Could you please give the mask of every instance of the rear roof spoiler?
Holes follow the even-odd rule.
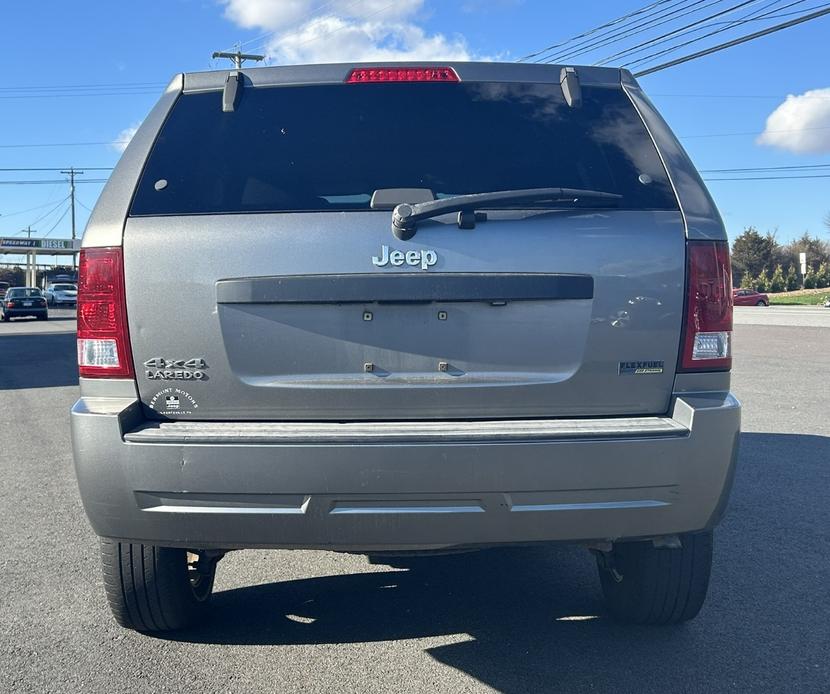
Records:
[[[420,62],[347,63],[337,64],[280,66],[245,68],[243,77],[247,87],[283,86],[315,84],[343,84],[350,72],[356,68],[387,67],[451,67],[462,81],[505,82],[520,82],[562,84],[562,68],[574,70],[580,87],[591,86],[621,87],[621,72],[619,68],[514,63],[456,62]],[[183,91],[187,93],[224,90],[229,75],[238,71],[234,69],[208,72],[185,73]]]

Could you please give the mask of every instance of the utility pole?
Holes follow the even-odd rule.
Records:
[[[71,237],[73,241],[76,239],[76,226],[75,203],[75,176],[83,174],[85,172],[76,170],[72,166],[70,169],[60,173],[69,175],[70,185],[71,213]],[[77,267],[77,261],[75,253],[72,254],[73,264],[73,272]]]
[[[218,51],[212,54],[212,58],[226,58],[232,61],[236,69],[241,69],[242,65],[245,60],[252,60],[256,62],[264,60],[265,56],[252,54],[242,54],[238,48],[234,53]]]
[[[30,249],[26,249],[26,263],[25,284],[32,287],[36,286],[37,277],[36,276],[36,271],[37,255]],[[27,233],[27,239],[30,239],[32,231],[30,224],[26,229],[20,230]]]

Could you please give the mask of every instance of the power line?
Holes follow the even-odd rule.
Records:
[[[235,52],[214,51],[211,58],[225,58],[229,59],[237,70],[241,69],[244,62],[249,61],[259,62],[265,59],[265,56],[261,55],[242,53],[239,49]]]
[[[700,51],[657,65],[635,74],[635,77],[642,77],[684,63],[700,58],[705,56],[770,34],[802,23],[816,19],[830,13],[830,8],[825,8],[780,24],[775,25],[764,29]]]
[[[549,63],[557,61],[565,61],[607,46],[619,43],[631,37],[656,28],[694,13],[699,12],[722,2],[724,0],[716,0],[698,8],[700,2],[696,2],[689,6],[684,6],[663,16],[659,16],[644,22],[626,27],[616,33],[611,33],[597,41],[586,43],[572,47],[571,52],[566,52],[551,56],[543,62]],[[575,48],[582,48],[577,53],[572,52]],[[749,0],[754,2],[759,0]]]
[[[38,185],[45,184],[66,183],[68,179],[35,179],[31,180],[12,180],[0,181],[0,185]],[[95,178],[93,179],[86,179],[77,181],[76,183],[97,183],[106,182],[108,178]]]
[[[781,100],[794,95],[762,95],[740,94],[709,94],[691,93],[687,94],[679,93],[660,93],[650,92],[649,97],[672,98],[676,97],[681,98],[715,98],[738,99],[774,99]],[[810,99],[829,100],[830,96],[806,95],[799,95],[798,99]]]
[[[761,8],[756,10],[740,18],[729,23],[725,26],[680,43],[631,61],[622,64],[623,68],[649,62],[654,58],[673,52],[681,48],[742,25],[751,21],[757,21],[768,18],[768,15],[772,14],[777,11],[805,2],[807,0],[796,0],[788,5],[765,12],[761,10],[766,10],[781,0],[775,0]]]
[[[817,174],[813,175],[774,176],[742,177],[734,177],[704,178],[704,180],[708,182],[713,181],[753,181],[776,180],[786,180],[809,179],[830,178],[830,174]]]
[[[738,5],[727,8],[718,12],[697,20],[696,21],[640,43],[632,47],[628,48],[595,62],[595,65],[603,65],[615,59],[634,54],[643,50],[650,45],[657,45],[666,41],[670,38],[678,34],[683,35],[689,33],[690,28],[705,24],[716,18],[728,14],[745,5],[751,3],[747,2],[743,2]],[[798,2],[802,2],[806,0],[798,0]]]
[[[800,165],[782,166],[760,167],[736,168],[714,169],[699,169],[699,173],[728,173],[751,172],[777,171],[796,170],[804,170],[830,168],[830,164],[815,164],[813,165]]]
[[[47,212],[38,217],[27,226],[35,226],[45,219],[52,215],[58,209],[68,200],[69,196],[68,195],[61,200],[51,209]]]
[[[694,139],[712,137],[723,137],[742,136],[759,135],[765,133],[787,133],[817,130],[825,130],[830,129],[830,126],[817,126],[794,129],[785,129],[754,131],[749,131],[722,133],[711,133],[677,136],[681,139]]]
[[[0,168],[0,172],[17,172],[40,171],[60,171],[67,167],[21,167],[19,168]],[[79,167],[86,170],[107,171],[111,171],[115,167]]]
[[[17,148],[53,147],[74,146],[88,146],[109,145],[128,144],[130,140],[109,140],[107,141],[73,142],[53,143],[38,143],[16,144],[0,144],[0,148],[4,149]]]
[[[92,211],[93,210],[86,205],[76,196],[75,201],[82,207],[86,210],[91,213]]]
[[[104,97],[137,95],[146,96],[159,94],[159,90],[131,91],[85,93],[57,93],[35,94],[0,95],[0,99],[7,100],[23,99],[28,100],[32,99],[71,98],[94,97]]]
[[[53,200],[50,199],[49,201],[40,205],[29,208],[22,210],[10,213],[2,213],[2,216],[4,219],[8,217],[15,216],[28,213],[29,212],[41,209],[47,207],[53,203]]]
[[[64,219],[68,213],[70,208],[67,207],[51,228],[42,236],[47,237],[60,223]]]
[[[4,86],[0,87],[0,92],[11,91],[30,91],[53,90],[79,89],[116,88],[157,87],[165,87],[167,83],[161,82],[124,82],[120,83],[98,83],[76,84],[48,85],[33,85],[11,86]]]
[[[535,52],[526,55],[519,58],[517,62],[523,62],[529,59],[537,57],[554,49],[565,45],[573,41],[590,36],[601,30],[615,25],[665,3],[670,0],[660,0],[638,9],[632,12],[617,18],[606,23],[558,43],[552,44]]]

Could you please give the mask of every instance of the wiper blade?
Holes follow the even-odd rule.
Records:
[[[539,203],[588,202],[605,206],[617,204],[622,196],[617,194],[587,189],[561,188],[535,188],[527,189],[508,190],[462,195],[414,204],[402,203],[395,207],[392,216],[392,230],[397,239],[406,240],[414,236],[419,221],[454,212],[473,212],[480,208],[521,203]]]

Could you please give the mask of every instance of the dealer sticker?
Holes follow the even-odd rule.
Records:
[[[158,392],[150,399],[149,406],[161,414],[168,415],[188,415],[193,414],[195,409],[199,406],[194,397],[186,391],[176,387],[169,387]]]

